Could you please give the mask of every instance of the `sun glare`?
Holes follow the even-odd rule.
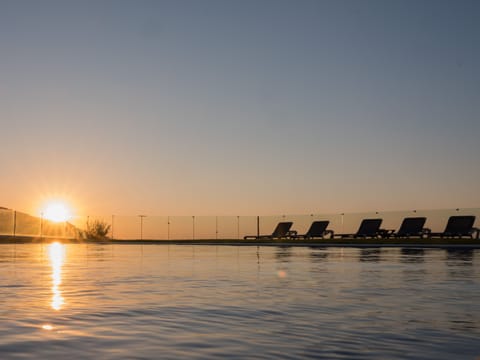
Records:
[[[64,203],[60,201],[53,201],[46,204],[42,211],[42,215],[45,219],[56,222],[62,222],[70,220],[72,216],[69,207]]]

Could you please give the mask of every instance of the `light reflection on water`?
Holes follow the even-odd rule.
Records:
[[[48,245],[48,252],[51,264],[52,270],[52,296],[51,307],[55,310],[60,310],[64,302],[61,292],[60,287],[62,280],[62,267],[65,257],[65,246],[57,242]]]
[[[90,245],[70,245],[52,244],[47,246],[37,245],[0,245],[0,358],[94,358],[107,359],[130,358],[278,358],[453,359],[480,357],[480,278],[479,251],[470,250],[362,249],[274,247]]]

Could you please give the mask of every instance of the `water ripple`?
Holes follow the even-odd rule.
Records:
[[[0,277],[0,358],[36,359],[41,358],[152,359],[205,358],[262,359],[430,359],[475,358],[480,355],[480,290],[478,252],[455,253],[442,250],[410,251],[399,249],[376,249],[372,251],[346,249],[226,247],[137,246],[96,246],[67,245],[61,268],[56,268],[56,291],[64,301],[60,309],[52,308],[53,285],[52,268],[44,249],[38,246],[16,246],[21,256],[2,258]]]

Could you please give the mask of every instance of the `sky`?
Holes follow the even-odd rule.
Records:
[[[0,120],[1,130],[0,175],[0,206],[37,213],[40,202],[50,198],[65,198],[79,214],[220,215],[300,214],[421,209],[480,207],[480,145],[480,2],[474,1],[265,0],[83,1],[0,1]]]

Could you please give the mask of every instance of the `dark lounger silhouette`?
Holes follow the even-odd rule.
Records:
[[[475,216],[470,215],[468,216],[451,216],[448,221],[445,229],[443,233],[431,233],[431,236],[448,237],[460,237],[467,236],[467,237],[479,239],[480,229],[473,227],[475,220]]]
[[[294,235],[293,238],[313,239],[314,238],[323,238],[329,234],[332,239],[334,235],[334,234],[333,230],[327,230],[328,225],[330,221],[313,221],[309,229],[305,234],[301,235]]]
[[[254,235],[250,235],[244,236],[244,239],[269,239],[280,238],[284,238],[288,237],[292,235],[293,234],[289,231],[293,223],[291,222],[281,222],[279,223],[278,223],[275,229],[271,235],[260,235],[258,236]]]
[[[384,219],[364,219],[361,223],[358,230],[355,234],[340,234],[337,236],[346,237],[352,237],[357,238],[362,237],[366,238],[369,237],[377,237],[379,236],[381,231],[380,227],[383,220]]]
[[[415,237],[422,237],[430,235],[430,229],[424,228],[424,225],[426,221],[426,217],[408,217],[403,219],[402,223],[399,229],[393,236],[398,237],[404,238]]]

